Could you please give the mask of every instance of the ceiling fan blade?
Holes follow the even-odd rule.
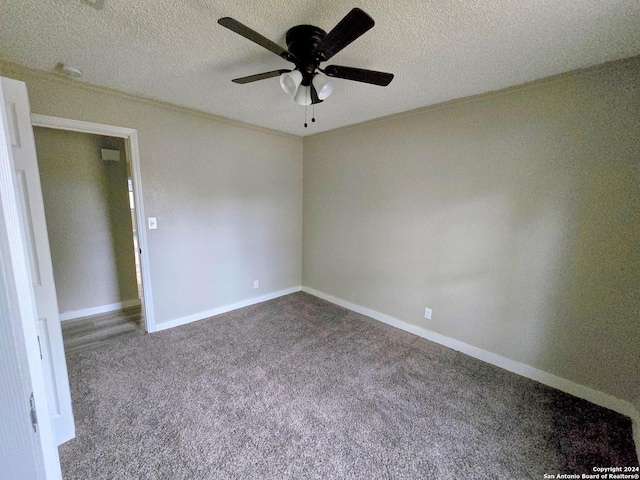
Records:
[[[233,78],[232,82],[240,84],[244,84],[253,82],[269,78],[277,77],[284,73],[290,72],[292,70],[280,69],[282,70],[277,70],[253,75],[234,79]]]
[[[394,74],[369,70],[336,65],[331,65],[326,67],[323,71],[328,76],[383,86],[386,86],[394,79]]]
[[[353,8],[324,38],[320,43],[316,50],[320,57],[321,62],[329,59],[374,26],[374,20],[362,10],[358,8]]]
[[[267,49],[288,61],[295,62],[295,57],[284,48],[236,20],[230,17],[223,17],[218,20],[219,24],[257,44]]]

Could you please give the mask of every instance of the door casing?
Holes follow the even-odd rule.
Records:
[[[151,333],[156,331],[156,326],[153,305],[153,297],[151,285],[151,277],[147,242],[146,221],[143,199],[139,151],[137,133],[135,129],[62,118],[37,114],[31,114],[31,121],[33,126],[122,138],[124,138],[127,158],[130,163],[134,197],[138,239],[139,247],[142,252],[140,256],[140,265],[142,280],[142,298],[146,332]]]

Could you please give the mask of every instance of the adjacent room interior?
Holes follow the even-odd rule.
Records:
[[[534,72],[527,81],[483,83],[472,71],[448,71],[451,96],[378,109],[386,87],[349,86],[314,107],[316,121],[303,128],[303,109],[275,87],[246,85],[209,88],[214,103],[201,108],[165,77],[152,81],[158,57],[188,43],[184,32],[150,52],[146,30],[123,48],[149,58],[128,83],[106,68],[88,80],[71,78],[41,67],[53,54],[32,55],[14,46],[0,57],[0,74],[26,83],[32,114],[136,130],[145,224],[139,226],[124,139],[38,127],[34,130],[62,330],[86,315],[105,315],[117,333],[103,341],[67,346],[66,356],[77,436],[59,447],[62,472],[70,478],[150,478],[162,471],[174,478],[542,478],[543,474],[594,473],[593,467],[637,467],[640,435],[640,36],[626,32],[627,44],[620,42],[604,19],[638,18],[639,8],[623,0],[602,13],[597,28],[577,22],[575,37],[595,31],[612,39],[607,58],[537,77],[536,62],[559,53],[543,42],[520,69]],[[250,61],[276,69],[277,62],[245,40],[218,32],[224,45],[212,47],[207,62],[226,47],[250,65],[240,67],[237,59],[191,65],[226,79],[256,72]],[[344,52],[341,61],[384,69],[386,59],[355,49],[362,57]],[[99,18],[112,2],[102,9],[78,14],[83,2],[62,9],[108,31]],[[200,88],[202,78],[175,59],[166,59],[186,69],[171,74]],[[145,334],[142,286],[153,292],[149,307],[153,327]],[[14,18],[36,25],[39,17],[11,2]],[[247,13],[229,6],[206,17],[212,31],[217,17]],[[565,48],[566,57],[589,51],[587,37]],[[365,2],[385,36],[385,9]],[[477,34],[500,50],[505,44],[485,31]],[[103,160],[101,150],[121,152],[119,160]],[[140,245],[149,273],[140,275]],[[395,82],[405,70],[394,60]],[[112,319],[124,311],[126,327]],[[172,97],[162,94],[169,84],[176,90]],[[478,80],[479,91],[465,91]],[[180,18],[179,6],[167,13]],[[141,245],[136,233],[145,228]]]
[[[34,133],[47,225],[59,311],[67,353],[94,343],[143,333],[145,330],[141,307],[142,285],[136,234],[135,204],[132,182],[123,139],[40,127],[34,127]]]

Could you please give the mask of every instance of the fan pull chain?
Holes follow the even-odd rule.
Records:
[[[310,121],[314,122],[316,121],[315,116],[315,104],[313,104],[312,107],[312,120]]]
[[[305,121],[304,126],[306,129],[308,125],[307,124],[307,107],[305,104]]]

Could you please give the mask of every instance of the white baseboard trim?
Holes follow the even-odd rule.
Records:
[[[60,321],[70,320],[87,316],[110,312],[141,305],[141,300],[138,298],[116,303],[74,311],[67,311],[59,314]]]
[[[251,298],[232,304],[205,311],[168,321],[156,323],[156,332],[176,327],[231,311],[248,306],[274,299],[286,295],[301,291],[302,287],[298,286],[274,292],[258,297]]]
[[[530,366],[442,335],[437,333],[402,321],[390,316],[347,301],[308,287],[302,287],[302,291],[387,324],[432,341],[488,363],[583,399],[631,418],[633,422],[634,438],[639,457],[640,459],[640,414],[634,405],[630,402],[579,384],[567,379],[548,373]]]

